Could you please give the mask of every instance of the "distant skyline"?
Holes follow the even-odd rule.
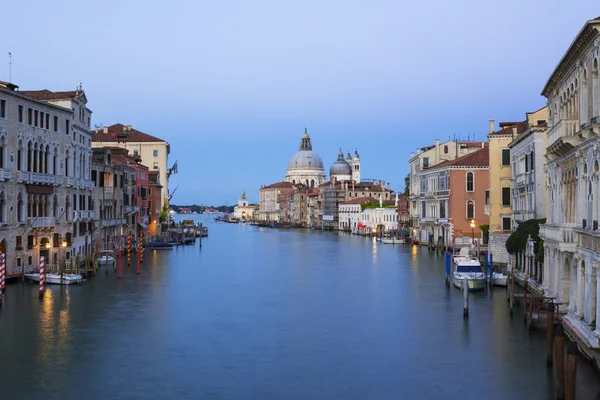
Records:
[[[176,204],[235,204],[244,189],[250,201],[256,203],[260,186],[283,180],[289,159],[297,150],[305,127],[309,129],[314,149],[322,158],[327,173],[341,146],[344,152],[359,150],[363,176],[390,181],[395,191],[403,191],[410,153],[421,147],[456,136],[484,140],[488,132],[488,120],[504,121],[523,120],[526,112],[536,110],[546,103],[540,93],[547,79],[585,22],[600,15],[597,1],[521,1],[455,1],[449,9],[446,0],[412,3],[388,1],[307,1],[292,3],[276,1],[172,2],[157,4],[139,1],[107,1],[101,2],[41,1],[3,3],[3,39],[0,43],[0,80],[9,79],[8,52],[12,53],[12,81],[23,89],[73,90],[81,81],[92,110],[92,125],[122,123],[166,140],[171,144],[170,166],[177,160],[179,173],[170,179],[171,190],[180,185],[172,201]]]

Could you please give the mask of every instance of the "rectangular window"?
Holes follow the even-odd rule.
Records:
[[[33,121],[33,110],[30,108],[28,108],[28,125],[32,125]]]
[[[511,229],[511,217],[502,217],[502,229],[505,231],[510,231]]]
[[[422,217],[426,217],[426,203],[424,200],[422,203]]]
[[[428,157],[424,157],[423,160],[423,168],[428,168],[429,166],[429,159]]]
[[[6,118],[6,100],[2,100],[4,99],[0,100],[0,118]]]
[[[96,170],[92,170],[91,173],[91,179],[94,183],[95,185],[97,176],[97,172]]]
[[[54,124],[53,128],[54,132],[58,132],[58,116],[54,116],[53,121],[54,119],[53,124]]]
[[[439,204],[440,208],[440,210],[439,214],[440,218],[446,218],[445,211],[445,202],[446,201],[440,200]]]
[[[36,110],[34,110],[34,126],[38,127],[38,122],[39,112]]]
[[[159,163],[155,162],[153,164],[153,169],[156,169],[154,170],[158,169],[158,164]]]
[[[510,166],[510,149],[502,149],[502,165],[505,166]]]
[[[134,150],[133,154],[135,157],[139,156],[138,150]]]
[[[153,152],[153,156],[156,157],[158,157],[158,150],[154,150]]]
[[[534,155],[534,151],[533,150],[530,154],[530,171],[533,171],[534,169],[534,159],[535,159]]]
[[[66,132],[65,132],[68,136],[70,133],[70,122],[67,118],[65,121],[65,124]]]
[[[23,236],[16,236],[16,250],[18,251],[23,250],[22,237]]]
[[[510,189],[509,187],[506,187],[502,188],[502,206],[510,206]]]
[[[45,128],[48,129],[50,129],[50,116],[47,112],[46,115],[46,124]]]
[[[489,203],[489,196],[490,194],[489,189],[485,191],[485,205],[488,205]]]
[[[45,114],[44,112],[40,112],[39,127],[44,128],[44,114]]]
[[[18,107],[18,121],[19,123],[23,123],[23,107],[24,106],[20,105]]]
[[[32,249],[34,245],[34,236],[30,235],[28,235],[27,239],[27,243],[28,249]]]
[[[148,196],[151,196],[152,194],[152,189],[150,188],[148,188]]]

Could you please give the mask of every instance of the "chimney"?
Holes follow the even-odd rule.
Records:
[[[485,142],[482,141],[481,144],[483,149],[484,147],[485,149]]]
[[[435,146],[438,147],[439,147],[439,139],[435,139]]]
[[[95,129],[95,133],[98,134],[99,128],[98,130],[98,126],[96,126]]]
[[[411,151],[410,156],[411,159],[414,158],[414,153],[412,152]]]
[[[132,127],[131,125],[127,125],[127,131],[131,131]]]
[[[489,133],[493,133],[495,129],[494,126],[495,128],[495,120],[489,120]]]
[[[108,127],[103,127],[103,132],[104,134],[108,134]]]
[[[513,126],[512,129],[512,134],[513,138],[517,136],[517,126]]]

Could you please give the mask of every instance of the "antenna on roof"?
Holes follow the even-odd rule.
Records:
[[[12,83],[12,53],[10,52],[8,52],[9,60],[9,82]]]

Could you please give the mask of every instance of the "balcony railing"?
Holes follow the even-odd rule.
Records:
[[[31,227],[35,228],[50,227],[54,227],[56,223],[55,217],[29,217],[28,220]]]
[[[0,168],[0,180],[10,180],[12,177],[12,169]]]
[[[139,207],[137,206],[124,206],[124,212],[128,214],[133,213],[135,213],[139,212]]]
[[[75,179],[76,178],[67,176],[66,178],[65,176],[65,182],[66,186],[75,186]]]
[[[522,173],[522,174],[517,175],[515,181],[516,185],[519,186],[524,185],[526,181],[526,174]]]
[[[570,137],[574,136],[579,130],[579,121],[577,120],[562,119],[555,125],[552,128],[548,134],[548,138],[547,143],[549,148],[553,144],[558,140],[563,138]]]
[[[114,192],[114,188],[112,187],[104,187],[104,194],[107,195],[112,195]]]
[[[125,219],[123,218],[109,218],[107,219],[101,219],[100,222],[103,227],[107,227],[123,225],[125,224]]]
[[[551,225],[545,224],[547,225],[541,225],[539,234],[544,240],[548,240],[556,242],[559,244],[559,248],[563,251],[575,251],[575,240],[576,238],[575,233],[572,227],[564,226]]]

